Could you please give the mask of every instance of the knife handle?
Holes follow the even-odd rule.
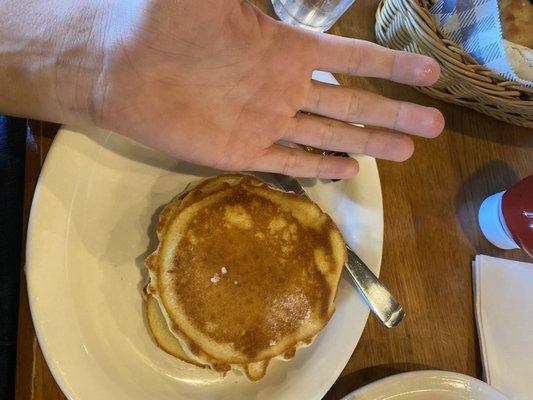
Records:
[[[356,286],[364,300],[378,318],[386,327],[391,328],[399,324],[405,315],[403,308],[396,300],[388,290],[379,280],[363,261],[347,246],[348,258],[345,267],[352,278]]]

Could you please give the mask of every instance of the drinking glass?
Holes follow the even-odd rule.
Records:
[[[356,0],[272,0],[273,7],[276,13],[281,20],[287,23],[303,27],[309,29],[322,32],[327,31],[354,2]]]

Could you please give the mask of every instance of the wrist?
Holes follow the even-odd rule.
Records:
[[[124,64],[131,64],[127,49],[131,37],[139,27],[146,8],[143,4],[146,0],[108,0],[99,15],[101,22],[101,32],[95,39],[91,52],[94,63],[89,62],[90,77],[78,89],[80,95],[78,101],[79,109],[87,112],[85,117],[91,124],[108,129],[114,129],[113,118],[106,111],[106,105],[116,88],[121,85],[120,79],[127,79],[131,77],[123,78]]]
[[[60,50],[56,55],[55,62],[54,81],[55,93],[60,114],[60,122],[76,124],[95,124],[98,105],[95,96],[102,77],[106,55],[106,39],[110,22],[110,8],[112,2],[98,1],[89,1],[86,7],[75,7],[75,12],[70,21],[66,21],[65,34]]]
[[[17,1],[5,0],[6,11],[0,17],[0,107],[0,111],[7,114],[71,124],[83,124],[91,122],[91,101],[94,85],[102,69],[104,56],[104,45],[108,19],[109,1],[87,1],[82,4],[78,2],[74,5],[62,0],[47,2],[35,0],[26,0],[21,4]]]

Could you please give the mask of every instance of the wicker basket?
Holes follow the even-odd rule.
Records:
[[[425,93],[448,102],[466,106],[501,120],[517,125],[533,128],[533,89],[505,79],[478,63],[457,44],[447,39],[438,27],[428,9],[430,5],[428,0],[381,0],[376,15],[376,36],[379,43],[390,48],[429,55],[438,60],[441,64],[442,74],[438,82],[430,88],[416,88]]]

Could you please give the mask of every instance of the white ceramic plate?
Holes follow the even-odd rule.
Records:
[[[146,276],[142,261],[156,247],[155,224],[160,208],[184,188],[188,182],[218,172],[182,162],[106,131],[63,128],[55,139],[44,166],[35,192],[28,232],[26,270],[30,303],[36,332],[45,357],[56,380],[69,398],[78,400],[193,399],[320,399],[337,378],[356,346],[368,316],[368,310],[346,277],[342,278],[336,303],[337,311],[328,325],[310,348],[301,350],[291,362],[274,361],[263,380],[253,384],[233,372],[222,380],[217,374],[192,367],[169,356],[156,346],[147,329],[141,293]],[[306,181],[310,194],[338,223],[348,242],[377,274],[381,263],[383,222],[380,184],[375,159],[359,156],[360,174],[352,180],[329,183]]]
[[[494,389],[486,383],[469,376],[451,372],[441,371],[417,371],[395,375],[378,381],[361,388],[341,400],[465,400],[509,400],[504,395]]]

